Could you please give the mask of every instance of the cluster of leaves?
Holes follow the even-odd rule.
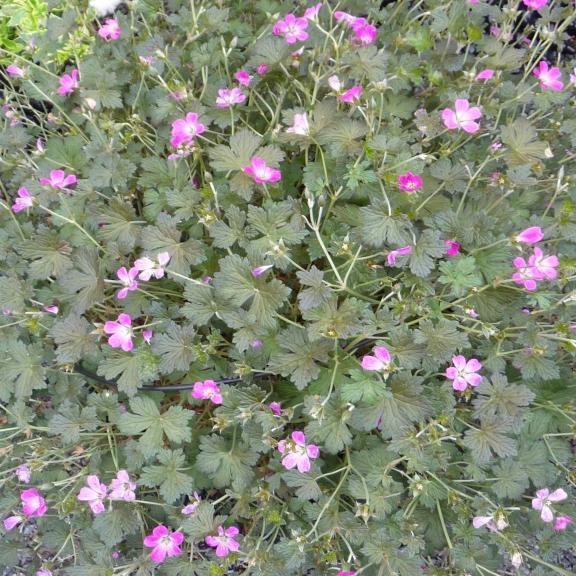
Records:
[[[1,511],[17,510],[20,487],[13,470],[26,463],[50,513],[34,520],[34,529],[2,533],[0,565],[15,567],[26,558],[28,571],[47,565],[56,575],[101,576],[112,574],[224,575],[234,570],[257,576],[330,574],[339,569],[375,575],[484,575],[502,573],[519,554],[533,575],[568,574],[562,563],[574,543],[574,531],[553,531],[529,505],[536,489],[562,487],[570,495],[562,510],[576,517],[574,447],[576,439],[575,360],[576,187],[573,175],[576,87],[543,91],[530,73],[540,60],[556,57],[566,79],[576,63],[562,56],[575,15],[572,1],[556,0],[535,14],[519,3],[341,1],[323,3],[304,43],[291,46],[270,30],[288,10],[285,1],[139,0],[116,10],[123,37],[112,43],[96,36],[100,21],[83,0],[51,2],[40,33],[20,55],[4,40],[1,55],[24,70],[23,78],[3,74],[3,115],[0,121],[0,456]],[[545,230],[544,246],[561,260],[557,278],[531,293],[510,280],[521,247],[510,239],[530,225]],[[138,484],[137,502],[118,502],[96,517],[76,496],[89,473],[108,481],[125,468]],[[166,273],[117,300],[116,270],[166,251],[171,257]],[[141,540],[158,522],[184,531],[186,554],[154,567]],[[296,430],[321,449],[308,474],[283,469],[277,444]],[[439,112],[463,97],[482,107],[481,132],[443,131]],[[169,160],[171,123],[194,111],[207,128],[186,156]],[[138,336],[130,353],[110,347],[102,326],[122,313],[131,314],[135,328],[152,327],[151,344]],[[458,394],[443,373],[458,354],[481,360],[483,383]],[[337,7],[381,27],[375,44],[357,47],[333,13]],[[241,551],[220,560],[204,546],[205,536],[230,523],[241,527]],[[232,87],[241,68],[253,75],[244,103],[228,110],[214,106],[218,90]],[[220,386],[224,403],[216,405],[166,387],[233,378]],[[242,171],[255,155],[281,170],[282,180],[263,187]],[[393,361],[387,373],[362,370],[360,361],[378,344],[388,347]],[[37,182],[55,168],[78,176],[72,193],[53,191]],[[353,104],[339,101],[327,80],[336,74],[343,86],[363,85],[363,96]],[[502,532],[473,529],[472,518],[500,512],[510,525]],[[57,94],[59,76],[78,67],[80,88],[66,97]],[[413,195],[399,189],[398,177],[408,171],[420,175],[424,186]],[[22,185],[35,197],[35,206],[16,215],[11,208]],[[307,135],[286,131],[303,112],[310,122]],[[179,512],[196,490],[203,500],[190,517]],[[489,67],[497,72],[491,82],[475,81],[477,71]],[[390,266],[389,253],[407,244],[413,249]],[[460,255],[447,255],[446,239],[460,244]],[[281,403],[279,417],[268,405]],[[295,13],[309,7],[294,1]],[[252,271],[272,264],[263,275]]]

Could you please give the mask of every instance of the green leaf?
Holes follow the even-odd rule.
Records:
[[[32,394],[33,390],[46,388],[46,370],[43,366],[43,360],[42,348],[38,345],[27,346],[19,340],[11,340],[7,344],[0,374],[0,399],[7,401],[13,392],[17,399],[28,399]]]
[[[205,285],[192,284],[188,283],[185,288],[184,296],[188,302],[181,309],[182,314],[191,321],[194,325],[198,326],[207,325],[214,315],[222,319],[223,314],[235,311],[237,307],[233,305],[230,298],[225,298],[211,286]]]
[[[138,221],[134,208],[129,204],[113,198],[108,205],[99,205],[96,215],[96,221],[98,228],[96,234],[97,238],[109,242],[116,242],[126,252],[132,250],[140,234],[140,227],[142,223]]]
[[[362,145],[359,139],[366,135],[368,129],[365,123],[355,120],[347,119],[343,119],[339,122],[331,124],[319,132],[317,138],[319,143],[329,147],[332,156],[339,157],[358,154],[362,150]]]
[[[49,433],[55,435],[59,435],[65,444],[71,444],[79,441],[80,437],[80,432],[85,431],[91,432],[95,430],[99,427],[100,423],[96,413],[96,408],[92,406],[83,407],[81,410],[79,406],[66,401],[57,414],[52,417],[49,422]]]
[[[341,378],[340,393],[342,400],[355,404],[361,402],[368,404],[373,404],[387,395],[387,386],[378,373],[364,371],[359,369],[350,370],[350,378]]]
[[[511,423],[510,419],[500,419],[498,420],[485,418],[482,422],[479,428],[472,428],[466,431],[463,442],[466,447],[470,449],[472,457],[477,464],[485,464],[491,460],[495,454],[503,458],[516,455],[516,442],[505,434],[511,429]]]
[[[226,216],[227,224],[223,220],[219,220],[209,226],[208,231],[211,237],[214,239],[212,245],[217,248],[230,248],[237,243],[242,246],[250,237],[245,227],[246,223],[246,213],[241,210],[236,206],[230,206],[226,212]]]
[[[200,452],[197,457],[196,464],[199,470],[207,474],[212,480],[216,488],[231,486],[235,490],[240,490],[247,487],[250,483],[254,473],[253,468],[258,460],[258,455],[250,450],[248,446],[238,440],[233,444],[230,440],[214,435],[209,436],[202,436],[200,440]]]
[[[409,257],[409,267],[413,274],[420,277],[426,277],[434,268],[434,262],[433,258],[438,258],[445,254],[444,240],[443,242],[439,231],[426,229],[418,239]]]
[[[194,346],[195,329],[190,325],[179,325],[171,321],[167,327],[166,332],[156,335],[153,341],[152,351],[161,356],[160,371],[166,375],[176,370],[187,371],[191,363],[196,357]]]
[[[212,167],[216,170],[225,172],[230,170],[241,171],[243,167],[249,165],[251,159],[260,145],[261,139],[251,131],[247,129],[241,129],[233,136],[231,136],[229,142],[230,146],[222,145],[218,145],[210,149],[209,153]]]
[[[455,352],[469,347],[470,343],[466,334],[458,331],[458,323],[442,319],[435,324],[431,320],[426,320],[420,323],[419,329],[415,330],[414,341],[418,344],[424,344],[426,348],[423,363],[427,370],[434,370],[441,364],[451,359]]]
[[[529,120],[523,117],[517,117],[513,123],[501,129],[501,138],[503,143],[507,148],[505,154],[506,161],[511,166],[535,163],[546,158],[546,151],[549,146],[547,142],[539,141],[537,129],[531,124]]]
[[[324,273],[313,265],[309,270],[297,271],[296,274],[301,284],[308,287],[300,292],[297,297],[299,301],[299,306],[301,311],[309,310],[315,308],[329,300],[332,294],[332,290],[324,284],[323,279]]]
[[[476,263],[474,257],[457,257],[440,263],[439,268],[442,274],[437,280],[442,284],[449,285],[451,294],[457,298],[463,296],[470,288],[482,285],[482,278],[476,267]]]
[[[76,362],[97,352],[98,348],[97,343],[97,336],[91,334],[92,328],[90,324],[84,317],[72,314],[66,318],[56,322],[52,328],[50,333],[57,345],[56,354],[59,363],[63,364]]]
[[[324,339],[315,340],[311,344],[305,330],[294,327],[290,327],[277,335],[277,344],[282,347],[283,351],[272,354],[268,366],[270,371],[289,378],[299,390],[304,389],[309,383],[317,378],[320,372],[320,367],[317,362],[325,363],[329,360],[330,342]]]
[[[137,532],[141,525],[141,520],[136,510],[130,507],[119,507],[107,511],[94,517],[93,523],[93,527],[100,537],[101,540],[110,548],[114,547],[128,536]]]
[[[145,466],[140,477],[140,482],[144,485],[150,487],[160,486],[160,494],[167,504],[172,504],[182,495],[190,493],[193,488],[193,482],[191,477],[179,470],[186,466],[186,459],[182,450],[171,450],[163,449],[158,452],[158,460],[161,465]]]
[[[25,284],[17,278],[9,276],[0,276],[0,310],[9,310],[14,313],[19,313],[24,311],[26,307],[26,300],[31,297],[33,293],[32,288],[29,283]]]
[[[306,310],[303,314],[304,319],[310,322],[308,326],[308,333],[311,340],[316,340],[323,337],[338,338],[348,338],[356,336],[362,333],[365,325],[365,318],[368,308],[365,302],[353,298],[349,298],[339,303],[337,298],[333,297],[332,299],[316,308],[311,310]]]
[[[362,225],[360,230],[363,240],[371,246],[376,248],[380,248],[387,244],[405,245],[412,241],[412,237],[410,233],[411,227],[410,223],[405,215],[397,216],[390,216],[386,204],[381,203],[376,205],[361,208]]]
[[[529,379],[553,380],[559,378],[560,374],[558,363],[556,361],[534,352],[530,354],[523,354],[515,359],[515,364],[519,367],[523,377]]]
[[[117,378],[118,390],[132,397],[141,385],[147,381],[152,380],[157,374],[157,368],[156,361],[149,350],[142,348],[129,353],[118,351],[112,352],[110,356],[101,361],[98,366],[98,374],[103,376],[110,381]]]
[[[316,501],[323,495],[320,487],[314,476],[310,473],[306,474],[302,474],[296,471],[286,471],[281,474],[281,477],[288,486],[296,489],[295,494],[298,499],[304,501],[314,500]]]
[[[50,277],[58,278],[64,275],[73,265],[71,257],[72,249],[68,243],[60,239],[58,233],[52,230],[43,230],[31,240],[23,242],[17,249],[23,257],[32,261],[29,268],[32,279],[46,279]]]
[[[530,484],[529,480],[524,469],[514,460],[504,460],[501,464],[494,466],[492,470],[494,475],[498,480],[490,485],[490,489],[501,499],[508,498],[518,498],[526,491]]]
[[[306,426],[305,431],[309,440],[317,442],[321,444],[324,450],[332,454],[337,454],[352,443],[352,434],[350,430],[349,425],[352,414],[350,408],[346,403],[338,402],[334,399],[329,401],[324,407],[321,418],[312,421]]]
[[[133,413],[123,414],[119,420],[119,429],[123,434],[132,435],[141,435],[139,442],[141,449],[145,456],[152,456],[160,451],[164,443],[164,434],[171,441],[176,443],[187,442],[191,440],[191,432],[188,424],[194,413],[179,406],[171,406],[165,412],[161,413],[154,401],[146,397],[135,397],[130,400],[130,408]]]
[[[74,258],[75,268],[67,273],[65,277],[61,279],[60,284],[64,292],[73,296],[72,300],[75,310],[79,313],[83,312],[94,304],[104,299],[104,283],[101,273],[97,249],[79,249]]]

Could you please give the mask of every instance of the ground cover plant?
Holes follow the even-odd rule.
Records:
[[[14,20],[21,32],[1,37],[2,101],[0,144],[0,564],[7,574],[92,576],[161,574],[171,576],[280,575],[459,576],[572,574],[575,566],[576,408],[574,397],[576,240],[574,3],[566,0],[465,1],[459,0],[305,2],[181,0],[11,2],[2,14],[35,13],[36,21]]]

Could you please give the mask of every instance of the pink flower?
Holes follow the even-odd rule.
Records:
[[[367,46],[375,43],[377,38],[377,28],[369,24],[365,24],[354,28],[354,37],[352,40],[352,44],[355,46]]]
[[[65,74],[60,78],[59,82],[58,95],[64,96],[73,93],[79,86],[79,80],[78,82],[79,73],[77,69],[73,69],[71,74]]]
[[[117,20],[113,18],[108,18],[105,23],[98,31],[98,36],[108,41],[113,40],[117,40],[121,37],[122,31]]]
[[[152,561],[157,564],[162,563],[167,557],[174,557],[183,554],[180,546],[184,540],[184,534],[178,531],[172,532],[163,525],[156,526],[152,533],[144,538],[144,545],[153,549],[149,556]]]
[[[20,497],[23,505],[22,508],[24,515],[28,517],[39,517],[44,515],[47,510],[45,500],[36,489],[28,489],[21,492]]]
[[[274,183],[280,181],[282,176],[280,170],[267,165],[264,159],[256,156],[252,157],[250,165],[242,168],[242,171],[252,177],[255,183]]]
[[[477,4],[478,4],[479,0],[468,0],[469,3],[474,5]]]
[[[304,14],[304,18],[305,18],[309,20],[315,20],[319,12],[322,7],[322,3],[321,2],[305,10]]]
[[[495,516],[478,516],[473,518],[473,526],[477,529],[481,528],[485,526],[492,532],[498,532],[504,529],[509,525],[504,518],[499,515],[498,519],[495,519]]]
[[[25,483],[29,483],[31,478],[31,472],[28,466],[26,465],[21,465],[16,468],[15,473],[19,481]]]
[[[250,84],[252,77],[247,71],[243,70],[239,70],[235,75],[235,79],[242,85],[247,87]]]
[[[561,70],[557,67],[549,68],[548,62],[541,61],[538,67],[533,71],[533,75],[539,79],[540,87],[545,90],[549,89],[555,91],[561,91],[564,87],[564,83],[560,80],[561,76]]]
[[[26,187],[22,187],[17,191],[18,197],[12,206],[13,212],[18,213],[25,209],[33,207],[34,201]]]
[[[239,535],[239,530],[236,526],[232,526],[226,529],[218,526],[218,535],[214,536],[210,535],[205,538],[205,543],[209,546],[216,549],[216,557],[224,557],[231,553],[239,550],[240,545],[234,538]]]
[[[158,254],[155,261],[147,257],[143,257],[136,260],[133,267],[139,272],[139,279],[143,281],[149,281],[154,275],[154,278],[159,279],[163,278],[165,273],[165,269],[171,258],[169,252],[163,252]]]
[[[250,345],[252,348],[257,349],[261,348],[263,345],[262,341],[258,339],[251,341]]]
[[[89,475],[86,479],[86,486],[81,489],[77,497],[78,501],[87,501],[94,514],[99,514],[105,512],[104,500],[107,495],[107,486],[100,481],[97,475]]]
[[[271,268],[273,268],[273,265],[263,265],[252,269],[251,273],[253,277],[257,277],[261,275]]]
[[[356,576],[356,572],[344,571],[340,571],[337,576]]]
[[[23,520],[22,516],[15,515],[7,518],[3,521],[3,524],[6,531],[9,531],[22,522]]]
[[[521,243],[529,244],[533,244],[538,242],[544,238],[543,230],[539,227],[535,226],[536,227],[530,227],[524,230],[515,236],[515,241]]]
[[[171,92],[169,92],[168,96],[174,100],[179,101],[184,100],[187,96],[187,94],[186,89],[181,89],[179,90],[175,90]]]
[[[130,270],[127,270],[126,267],[122,267],[116,271],[117,276],[122,283],[124,287],[118,291],[117,291],[116,295],[118,299],[122,299],[126,298],[129,292],[134,291],[138,288],[138,284],[136,280],[138,273],[138,269],[134,267],[130,268]]]
[[[59,307],[56,305],[47,305],[43,307],[43,310],[51,314],[58,314],[59,310]]]
[[[457,256],[460,252],[460,245],[457,241],[453,240],[445,240],[444,244],[447,251],[447,256],[454,257],[452,256]]]
[[[296,467],[300,473],[305,473],[309,471],[311,467],[310,459],[316,459],[319,455],[319,448],[312,444],[306,445],[304,432],[296,431],[291,434],[291,439],[284,439],[279,442],[278,447],[278,451],[284,455],[282,459],[282,465],[289,470]]]
[[[576,85],[576,68],[574,68],[573,73],[570,74],[570,82],[575,85]]]
[[[202,382],[195,382],[192,393],[192,397],[196,399],[209,400],[214,404],[218,405],[222,404],[223,400],[219,386],[212,380],[206,380]]]
[[[523,4],[527,7],[535,10],[539,10],[545,6],[546,6],[548,0],[523,0]]]
[[[72,174],[68,175],[62,170],[51,170],[49,178],[40,178],[39,183],[45,186],[49,186],[56,190],[62,190],[69,193],[72,191],[67,188],[77,183],[77,177]]]
[[[445,375],[449,379],[453,381],[452,384],[454,390],[463,391],[469,386],[476,387],[482,382],[482,376],[476,373],[482,368],[482,364],[477,359],[473,358],[467,361],[464,356],[460,355],[452,357],[453,366],[447,368]]]
[[[6,71],[10,76],[15,77],[24,77],[24,70],[14,64],[10,64],[12,65],[7,66]]]
[[[334,11],[334,16],[337,21],[343,21],[349,25],[350,26],[353,22],[357,20],[358,19],[354,16],[348,13],[341,11]]]
[[[257,74],[261,76],[265,74],[268,70],[268,66],[266,64],[262,64],[258,66],[256,70]]]
[[[193,514],[201,501],[201,497],[196,491],[193,493],[193,497],[192,501],[181,510],[181,513],[185,515],[189,515]]]
[[[275,416],[280,417],[282,412],[281,406],[280,403],[276,402],[270,402],[269,407]]]
[[[477,107],[470,108],[469,100],[465,99],[457,99],[455,102],[455,111],[449,108],[443,109],[441,116],[446,128],[451,129],[462,129],[468,133],[474,133],[478,131],[480,127],[476,120],[482,117],[482,111]]]
[[[377,346],[373,348],[373,356],[365,355],[362,359],[361,365],[364,370],[371,371],[377,371],[386,370],[389,368],[391,361],[391,356],[389,350],[384,346]]]
[[[287,128],[286,132],[288,133],[300,135],[305,136],[309,135],[310,132],[308,119],[306,113],[301,114],[295,113],[293,120],[293,126]]]
[[[512,261],[517,270],[512,276],[514,283],[525,286],[523,287],[529,291],[533,291],[537,289],[537,284],[532,267],[526,263],[525,259],[521,257],[517,257]]]
[[[45,568],[41,568],[40,570],[36,571],[35,576],[53,576],[53,574],[50,570]]]
[[[565,500],[567,498],[567,494],[562,488],[558,489],[551,493],[547,487],[536,492],[536,497],[532,499],[532,508],[541,512],[540,516],[544,522],[549,523],[553,521],[554,517],[554,513],[551,504]]]
[[[338,100],[342,102],[349,103],[353,103],[358,100],[359,100],[362,94],[363,90],[362,86],[356,85],[346,91],[338,96]]]
[[[562,531],[566,529],[573,521],[572,517],[567,515],[563,516],[558,516],[554,524],[554,530],[557,531]]]
[[[288,44],[293,44],[299,41],[304,41],[308,39],[308,34],[304,31],[308,26],[308,20],[305,18],[297,17],[293,14],[287,14],[285,18],[277,21],[272,29],[272,33],[277,36],[282,36]]]
[[[142,335],[142,336],[144,340],[149,345],[154,334],[152,330],[146,329],[148,330],[143,330]]]
[[[395,250],[392,250],[388,253],[387,260],[388,265],[393,266],[396,262],[397,257],[407,255],[412,252],[412,246],[408,245]]]
[[[216,99],[216,106],[219,108],[229,108],[234,105],[243,103],[246,99],[246,95],[242,91],[240,88],[235,87],[231,89],[220,89],[218,92],[218,96]]]
[[[130,480],[128,472],[125,470],[119,470],[117,473],[117,477],[111,481],[109,497],[112,500],[121,500],[129,502],[135,500],[135,495],[136,483]]]
[[[559,264],[559,259],[555,256],[545,256],[540,248],[536,247],[535,246],[533,255],[529,257],[528,264],[532,269],[532,273],[535,279],[540,280],[548,279],[553,281],[557,276],[557,272],[556,268]]]
[[[421,177],[409,171],[403,174],[398,177],[398,183],[401,190],[409,193],[413,193],[421,189],[423,185],[423,181]]]
[[[487,69],[480,72],[476,75],[476,80],[489,80],[493,78],[495,73],[493,69]]]
[[[118,316],[117,321],[106,321],[104,325],[104,332],[111,335],[108,340],[108,344],[113,348],[121,348],[123,351],[128,352],[132,350],[133,346],[132,338],[133,332],[131,325],[132,321],[130,315],[122,313]]]
[[[175,149],[183,145],[190,146],[194,144],[194,140],[197,135],[202,134],[205,130],[205,126],[198,121],[198,113],[189,112],[183,119],[178,119],[172,123],[171,138],[170,143]]]
[[[328,83],[332,90],[336,91],[336,92],[340,91],[342,87],[341,82],[336,74],[328,78]]]
[[[473,308],[465,308],[464,310],[466,314],[470,317],[474,319],[478,318],[479,315],[478,314]]]

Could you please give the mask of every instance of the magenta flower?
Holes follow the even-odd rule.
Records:
[[[565,516],[558,516],[554,524],[554,530],[557,531],[562,531],[566,529],[573,521],[572,517],[567,515],[563,515]]]
[[[401,190],[409,193],[413,193],[421,189],[423,185],[423,181],[421,177],[409,171],[403,174],[398,177],[398,183]]]
[[[28,517],[39,517],[44,515],[47,510],[45,500],[36,489],[28,489],[21,492],[20,497],[23,505],[22,508],[24,515]]]
[[[178,119],[172,123],[172,127],[170,145],[176,148],[183,145],[190,146],[194,144],[194,140],[197,135],[202,134],[205,130],[205,126],[198,121],[198,113],[189,112],[183,119]]]
[[[185,506],[181,511],[181,513],[185,515],[189,515],[193,514],[201,501],[201,498],[199,494],[195,491],[193,494],[193,498],[190,503]]]
[[[492,532],[499,532],[506,528],[509,525],[504,518],[499,515],[497,519],[493,516],[478,516],[473,518],[473,526],[477,529],[481,528],[485,526]]]
[[[219,108],[229,108],[234,105],[243,103],[246,99],[246,95],[242,91],[240,88],[235,87],[231,89],[218,89],[218,96],[216,99],[216,106]]]
[[[408,245],[395,250],[392,250],[388,253],[387,260],[388,265],[393,266],[396,262],[397,257],[407,255],[412,252],[412,246]]]
[[[125,470],[119,470],[117,473],[117,477],[110,482],[110,492],[108,496],[111,500],[121,500],[129,502],[135,500],[135,495],[136,483],[130,480],[128,472]]]
[[[554,517],[554,513],[551,504],[565,500],[568,497],[566,492],[560,488],[551,493],[547,487],[536,492],[536,497],[532,499],[532,508],[541,512],[540,516],[544,522],[549,523],[553,521]]]
[[[162,563],[167,557],[174,557],[183,554],[180,546],[184,540],[184,534],[178,531],[172,532],[163,525],[156,526],[152,533],[144,538],[144,544],[146,547],[153,548],[149,556],[152,561],[157,564]]]
[[[239,551],[240,545],[235,539],[239,534],[239,530],[236,526],[232,526],[226,529],[218,526],[218,535],[216,536],[210,535],[205,538],[205,543],[209,546],[216,549],[216,557],[223,557],[227,556],[232,552]]]
[[[530,265],[526,263],[525,259],[521,257],[517,257],[512,261],[517,270],[512,276],[512,279],[516,284],[523,285],[526,290],[533,291],[537,289],[537,283],[534,274],[534,270]]]
[[[478,80],[489,80],[493,78],[495,73],[494,70],[490,69],[485,69],[477,74],[475,79]]]
[[[343,21],[349,25],[349,26],[358,19],[354,16],[348,13],[341,11],[334,11],[334,16],[337,21]]]
[[[305,18],[297,17],[293,14],[287,14],[285,18],[277,21],[272,29],[272,33],[277,36],[282,36],[288,44],[293,44],[299,41],[304,41],[308,39],[308,34],[304,31],[308,26],[308,20]]]
[[[117,40],[121,37],[122,31],[117,20],[113,18],[108,18],[105,23],[98,31],[98,36],[108,41],[113,40],[113,41]]]
[[[356,576],[356,572],[346,571],[340,571],[337,576]]]
[[[33,207],[34,200],[27,189],[28,188],[22,187],[17,191],[18,197],[12,206],[13,212],[18,213],[25,209]]]
[[[304,136],[308,136],[310,132],[308,119],[306,113],[301,114],[295,113],[293,120],[293,125],[286,130],[287,133],[295,134]]]
[[[458,255],[460,252],[461,245],[457,241],[453,240],[445,240],[444,244],[447,251],[447,256],[453,257]]]
[[[122,267],[117,270],[117,277],[122,283],[124,287],[117,291],[116,295],[118,299],[122,299],[126,298],[129,292],[134,291],[138,288],[138,284],[136,278],[139,272],[137,268],[133,267],[128,270],[124,267]]]
[[[467,315],[472,318],[475,319],[479,317],[478,313],[472,308],[465,308],[464,310]]]
[[[253,156],[250,165],[242,168],[242,171],[252,177],[255,183],[274,183],[280,181],[282,176],[280,170],[267,165],[265,160],[261,157]]]
[[[375,43],[377,38],[377,29],[372,25],[368,24],[364,24],[354,28],[354,36],[351,43],[355,46],[367,46]]]
[[[453,366],[447,368],[445,374],[447,378],[453,381],[452,384],[454,390],[463,391],[467,389],[468,385],[475,387],[479,385],[482,381],[482,376],[476,373],[483,367],[479,360],[472,358],[467,361],[464,356],[460,355],[452,357]]]
[[[561,76],[561,70],[557,67],[549,68],[548,62],[541,61],[538,67],[533,71],[533,75],[539,79],[540,87],[545,90],[549,89],[555,91],[561,91],[564,87],[564,83],[560,80]]]
[[[235,75],[235,79],[242,85],[248,87],[252,79],[252,77],[247,71],[243,70],[239,70]]]
[[[304,18],[308,19],[309,20],[315,20],[319,12],[322,7],[322,3],[320,2],[315,5],[305,10],[304,14]]]
[[[555,256],[545,256],[540,248],[536,247],[535,246],[533,255],[529,257],[528,264],[532,269],[532,273],[535,279],[540,280],[548,279],[553,281],[557,276],[557,272],[556,268],[559,264],[559,259]]]
[[[31,472],[28,466],[26,465],[21,465],[16,468],[15,472],[16,476],[20,482],[26,483],[26,484],[30,482],[31,476]]]
[[[449,129],[462,129],[468,133],[474,133],[478,131],[480,127],[476,120],[482,117],[482,111],[477,107],[470,107],[469,101],[466,99],[457,99],[455,102],[455,108],[454,110],[447,108],[442,111],[441,116],[445,127]]]
[[[523,0],[523,4],[527,7],[535,10],[539,10],[545,6],[546,6],[548,0]]]
[[[252,269],[251,273],[253,277],[257,277],[263,274],[268,270],[274,267],[272,266],[274,265],[263,265]]]
[[[86,479],[86,486],[81,489],[77,497],[78,500],[88,502],[91,509],[94,514],[99,514],[105,511],[104,501],[107,495],[108,487],[100,481],[97,475],[89,475]]]
[[[123,351],[128,352],[132,350],[133,346],[132,338],[133,332],[131,325],[132,321],[130,315],[124,313],[120,313],[116,321],[106,321],[104,325],[104,332],[109,335],[108,344],[113,348],[121,348]]]
[[[338,96],[338,100],[342,102],[349,103],[353,103],[358,100],[359,100],[362,94],[363,90],[362,86],[356,85],[346,91]]]
[[[153,332],[152,330],[148,329],[142,331],[142,336],[144,340],[147,344],[150,344],[154,333]]]
[[[24,70],[14,64],[10,64],[12,65],[7,66],[6,71],[10,76],[15,77],[24,77]]]
[[[296,467],[300,473],[305,473],[309,471],[311,467],[310,460],[318,458],[319,454],[319,448],[313,444],[306,445],[304,432],[299,431],[294,431],[291,435],[291,439],[283,439],[278,444],[278,451],[284,455],[282,459],[282,465],[289,470]]]
[[[192,397],[196,399],[209,400],[214,404],[218,405],[222,404],[223,400],[219,386],[212,380],[206,380],[202,382],[195,382],[192,393]]]
[[[262,64],[258,66],[256,70],[257,74],[261,76],[265,74],[268,70],[268,66],[266,64]]]
[[[528,244],[532,244],[536,243],[540,241],[544,238],[544,233],[540,227],[534,226],[535,227],[530,227],[517,234],[514,238],[516,242]]]
[[[273,413],[276,417],[280,417],[282,413],[282,411],[280,403],[276,402],[270,402],[269,407]]]
[[[153,276],[157,279],[164,277],[165,269],[171,258],[169,252],[162,252],[157,255],[156,261],[153,260],[147,257],[143,257],[136,260],[133,267],[139,272],[139,279],[143,281],[149,281]]]
[[[261,348],[263,345],[262,341],[258,339],[251,341],[250,345],[252,348],[257,349]]]
[[[72,192],[67,188],[77,183],[77,178],[74,174],[66,175],[65,171],[61,170],[51,170],[49,178],[40,178],[39,183],[45,186],[49,186],[56,190],[62,190],[68,193]]]
[[[373,348],[373,356],[369,355],[365,355],[362,359],[361,365],[364,370],[371,371],[379,371],[386,370],[389,368],[391,361],[391,356],[389,350],[384,346],[377,346]]]
[[[40,570],[36,571],[35,576],[53,576],[53,574],[50,570],[45,568],[41,568]]]
[[[56,305],[47,305],[43,307],[43,310],[51,314],[58,314],[59,310],[59,307]]]
[[[23,520],[22,516],[16,515],[6,518],[3,522],[3,524],[6,531],[9,531],[22,522]]]
[[[77,69],[73,69],[71,74],[65,74],[60,78],[59,82],[58,95],[65,96],[74,92],[79,86],[79,73]]]

